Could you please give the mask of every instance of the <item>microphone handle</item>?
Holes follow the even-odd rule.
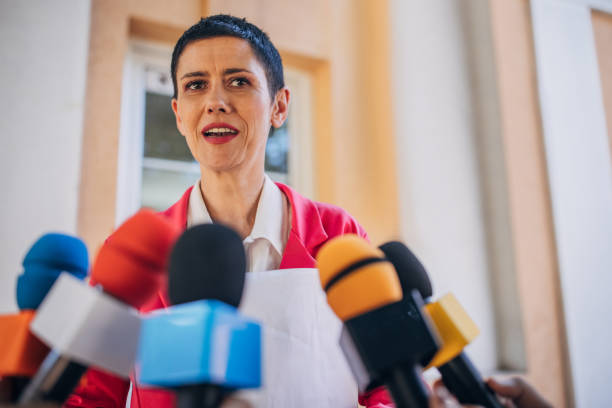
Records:
[[[178,387],[176,390],[176,395],[177,399],[176,406],[178,408],[218,408],[226,397],[230,392],[232,391],[218,385],[210,384],[197,384]]]
[[[50,401],[63,403],[77,386],[82,376],[86,371],[88,367],[70,360],[69,358],[61,355],[53,350],[51,350],[43,362],[35,375],[19,397],[18,404],[22,406],[28,404],[38,401]]]
[[[447,389],[463,404],[473,404],[480,405],[486,408],[503,408],[495,394],[484,382],[482,378],[466,354],[462,352],[455,358],[438,368],[442,376],[442,380]]]
[[[427,387],[424,382],[421,375],[422,367],[416,363],[412,365],[402,365],[391,370],[387,375],[384,382],[387,386],[395,403],[396,408],[427,408],[429,405],[429,393]]]
[[[30,377],[20,376],[8,376],[0,378],[0,403],[8,402],[13,403],[17,402],[18,397],[30,381]]]

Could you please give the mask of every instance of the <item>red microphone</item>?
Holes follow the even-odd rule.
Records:
[[[101,369],[118,377],[128,378],[136,357],[140,327],[140,318],[136,309],[148,302],[162,286],[170,251],[181,230],[165,218],[149,210],[141,210],[122,224],[100,249],[93,264],[91,284],[97,288],[82,284],[69,276],[61,275],[41,306],[31,326],[32,331],[53,349],[20,398],[20,404],[39,400],[64,402],[72,392],[89,366]]]
[[[167,276],[166,272],[169,255],[174,243],[182,231],[162,216],[157,214],[150,210],[145,209],[140,211],[121,225],[106,241],[100,250],[94,262],[91,274],[91,285],[102,285],[104,292],[136,308],[140,308],[149,301],[161,287]]]

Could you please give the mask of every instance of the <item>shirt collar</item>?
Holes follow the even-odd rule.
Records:
[[[270,179],[268,175],[265,175],[263,188],[259,200],[255,220],[252,231],[245,241],[254,240],[258,238],[262,238],[266,239],[271,243],[278,253],[282,255],[283,249],[282,235],[283,231],[284,205],[282,193],[275,183]]]
[[[211,223],[213,222],[207,210],[203,197],[200,185],[201,185],[199,179],[195,184],[190,193],[187,217],[187,226],[188,228],[198,224]]]
[[[260,237],[268,240],[279,254],[283,254],[283,232],[284,204],[282,192],[270,178],[266,173],[264,176],[264,184],[259,199],[253,228],[250,234],[243,242],[252,242]],[[190,194],[187,222],[188,227],[204,223],[213,223],[202,196],[200,180],[194,186]]]

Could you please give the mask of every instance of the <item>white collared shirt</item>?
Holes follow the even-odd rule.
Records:
[[[279,269],[282,257],[287,241],[290,229],[289,207],[284,204],[283,194],[268,175],[264,175],[264,183],[258,204],[254,223],[251,233],[243,241],[247,258],[247,271],[255,272]],[[187,227],[205,223],[213,223],[202,196],[200,181],[197,181],[190,194],[187,218]]]

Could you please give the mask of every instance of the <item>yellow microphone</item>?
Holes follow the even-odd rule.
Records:
[[[433,358],[427,363],[427,367],[436,366],[441,374],[445,386],[456,396],[460,403],[480,405],[486,408],[503,408],[494,393],[484,382],[479,373],[463,350],[479,333],[478,328],[455,297],[451,294],[447,294],[435,302],[430,303],[425,306],[426,313],[434,323],[442,341],[442,345]],[[423,266],[416,256],[402,243],[396,241],[384,244],[380,247],[389,261],[394,265],[401,283],[404,293],[417,288],[424,298],[428,298],[432,293],[431,283]]]
[[[442,342],[442,346],[431,361],[425,368],[439,367],[447,363],[459,355],[467,345],[471,343],[479,334],[479,329],[456,298],[452,293],[448,293],[435,302],[430,303],[425,306],[425,310],[435,324]]]

